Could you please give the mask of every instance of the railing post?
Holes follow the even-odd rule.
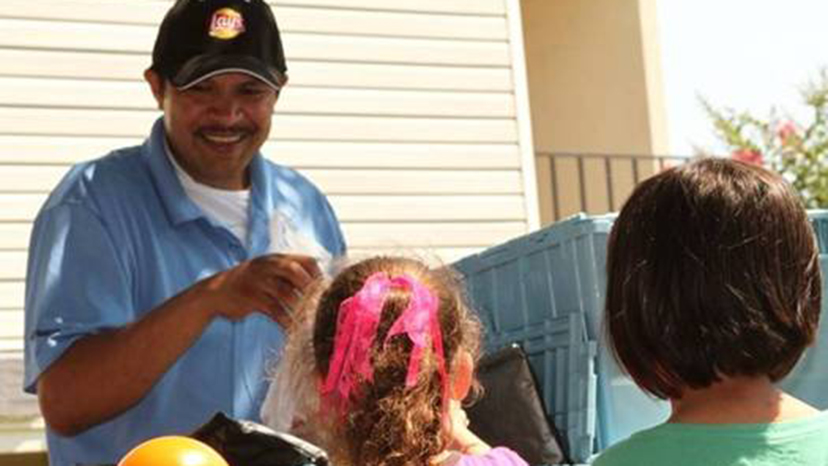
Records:
[[[553,154],[549,154],[550,167],[552,187],[552,192],[554,215],[554,220],[556,221],[560,219],[560,208],[559,201],[558,184],[557,171],[556,158]]]
[[[586,193],[586,187],[584,159],[586,157],[582,155],[578,155],[577,158],[578,176],[579,180],[580,200],[580,209],[585,212],[587,211],[587,206],[586,202],[587,198]]]
[[[638,159],[635,157],[630,156],[630,160],[632,164],[633,176],[633,184],[636,185],[640,182],[640,176],[638,164]]]
[[[604,155],[605,174],[606,180],[606,184],[608,203],[609,211],[611,212],[615,210],[614,197],[613,193],[614,187],[614,181],[613,177],[612,168],[611,157]]]

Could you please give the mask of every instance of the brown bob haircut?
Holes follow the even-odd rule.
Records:
[[[725,159],[705,158],[662,172],[638,185],[616,219],[608,240],[607,289],[604,325],[617,360],[641,388],[660,398],[680,398],[684,388],[703,389],[727,376],[766,376],[775,382],[790,372],[807,346],[814,341],[820,314],[821,282],[816,241],[806,213],[797,195],[779,176],[757,166]]]

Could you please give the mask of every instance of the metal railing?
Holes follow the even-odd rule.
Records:
[[[577,212],[589,212],[594,213],[615,211],[623,204],[635,185],[644,179],[667,168],[685,163],[692,158],[688,156],[608,154],[554,153],[537,152],[536,157],[539,170],[547,170],[549,178],[547,183],[539,176],[539,190],[547,190],[546,198],[551,200],[551,206],[544,206],[542,201],[542,208],[551,208],[552,216],[549,220],[557,220],[569,214]],[[562,200],[564,194],[568,194],[568,198],[572,198],[572,190],[575,190],[577,201],[574,207],[570,201],[569,206],[564,206]]]

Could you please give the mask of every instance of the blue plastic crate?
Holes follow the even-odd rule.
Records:
[[[521,344],[529,355],[529,361],[537,377],[549,416],[566,435],[574,461],[586,462],[596,453],[637,431],[663,422],[669,414],[669,403],[646,395],[620,371],[602,335],[601,321],[606,283],[605,271],[607,238],[615,215],[591,217],[581,214],[461,260],[454,265],[466,278],[471,302],[480,314],[487,331],[486,348],[493,349],[515,342]],[[794,394],[823,409],[828,406],[828,339],[828,322],[821,329],[823,343],[811,349],[783,386]],[[828,253],[828,211],[815,211],[810,213],[822,253]],[[563,341],[562,319],[572,315],[580,317],[569,320],[570,331],[568,347],[549,345],[551,341]],[[822,269],[828,274],[828,254],[821,257]],[[573,353],[591,360],[578,362]],[[828,278],[824,278],[824,289],[828,291]],[[577,322],[584,323],[580,335]],[[828,312],[828,298],[822,310]]]
[[[780,384],[781,388],[821,409],[828,409],[828,211],[822,210],[809,212],[820,249],[820,264],[823,275],[823,299],[821,315],[821,325],[815,346],[808,349],[804,357],[789,375]]]
[[[813,210],[808,213],[815,231],[821,254],[828,254],[828,210]]]
[[[668,405],[647,396],[621,374],[601,340],[600,317],[603,304],[605,283],[606,242],[614,216],[590,217],[582,214],[461,260],[454,265],[466,278],[471,302],[480,314],[487,331],[486,347],[492,349],[514,342],[521,343],[530,355],[530,363],[538,380],[549,416],[564,433],[569,443],[572,460],[586,463],[598,451],[640,429],[661,422],[669,413]],[[568,367],[569,362],[547,355],[532,354],[531,345],[543,327],[566,315],[577,315],[584,324],[583,344],[592,349],[592,359],[585,368],[576,369]],[[558,380],[575,377],[581,378],[575,385]],[[573,393],[562,388],[574,386],[587,392]],[[560,412],[561,405],[570,407],[571,411]],[[584,420],[578,418],[585,413],[590,419]]]
[[[573,314],[552,318],[526,329],[492,335],[487,341],[487,348],[500,348],[516,342],[520,344],[532,366],[553,367],[558,370],[545,371],[543,378],[538,377],[539,389],[548,413],[556,425],[566,434],[571,457],[583,462],[592,455],[595,428],[596,392],[596,378],[594,366],[596,350],[595,344],[586,338],[585,324],[581,315]]]
[[[493,335],[531,327],[547,319],[574,313],[582,314],[586,320],[588,338],[595,341],[599,333],[599,324],[595,311],[603,306],[604,270],[607,237],[615,216],[590,217],[580,214],[533,233],[515,239],[458,261],[454,266],[466,277],[471,295]]]

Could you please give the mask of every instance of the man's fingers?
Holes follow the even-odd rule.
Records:
[[[321,271],[319,267],[317,259],[311,256],[299,254],[286,254],[277,253],[264,256],[281,263],[288,263],[299,266],[305,273],[313,277],[321,276]]]
[[[284,326],[293,320],[294,309],[298,306],[300,297],[295,293],[295,289],[289,284],[278,279],[272,286],[266,288],[264,292],[266,296],[266,304],[265,308],[268,314],[278,322]]]
[[[313,278],[317,278],[321,275],[321,271],[319,267],[319,264],[317,259],[313,257],[304,255],[288,255],[284,257],[290,258],[298,264],[307,274]]]
[[[306,287],[314,280],[322,274],[314,258],[308,256],[290,255],[273,255],[268,257],[268,273],[272,276],[288,282],[301,292]]]
[[[274,319],[277,323],[287,328],[292,322],[293,311],[300,303],[305,289],[322,274],[315,259],[309,256],[285,254],[269,254],[238,266],[228,288],[236,296],[230,300],[235,303],[248,302],[244,307],[249,311],[239,313],[239,318],[248,312],[258,310]]]
[[[296,288],[286,281],[277,278],[271,281],[271,285],[267,288],[266,292],[270,300],[287,306],[292,308],[298,304],[298,302],[302,295]]]

